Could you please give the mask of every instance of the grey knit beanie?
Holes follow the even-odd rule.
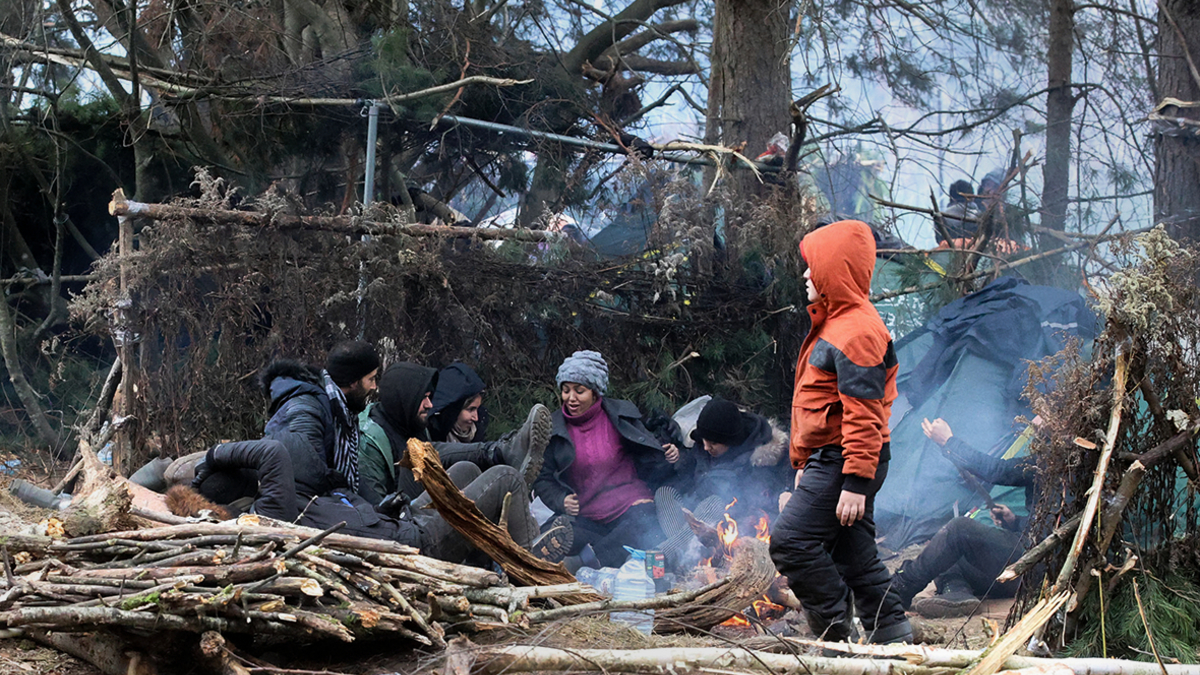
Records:
[[[558,370],[556,378],[556,384],[560,389],[564,382],[572,382],[582,384],[602,395],[606,393],[608,382],[608,366],[602,355],[596,351],[582,350],[574,353],[562,363]]]

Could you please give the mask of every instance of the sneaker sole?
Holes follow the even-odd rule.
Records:
[[[543,404],[535,404],[531,410],[527,419],[531,426],[529,452],[524,464],[522,473],[527,486],[531,488],[539,474],[543,464],[544,454],[552,432],[552,418],[548,409]]]
[[[545,532],[539,535],[530,546],[530,550],[539,558],[551,562],[560,562],[566,558],[573,543],[573,529],[569,522],[565,520],[560,516],[553,521],[551,527]]]

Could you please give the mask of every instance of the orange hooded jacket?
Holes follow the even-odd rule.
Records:
[[[861,221],[838,221],[806,235],[799,246],[820,299],[807,307],[813,324],[802,346],[797,365],[793,398],[790,456],[794,468],[802,469],[814,450],[834,444],[842,447],[844,490],[865,494],[890,437],[888,426],[892,404],[897,396],[896,382],[897,362],[890,333],[868,298],[875,260],[875,241],[870,227]]]

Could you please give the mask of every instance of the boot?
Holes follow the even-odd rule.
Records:
[[[573,529],[569,516],[559,516],[550,522],[548,528],[535,539],[529,548],[535,556],[549,562],[562,562],[567,556],[573,544]]]
[[[874,644],[884,644],[913,643],[913,630],[906,616],[898,622],[888,626],[876,628],[868,637],[868,642]]]
[[[531,487],[541,469],[544,452],[548,443],[552,429],[551,413],[543,404],[535,404],[530,411],[524,424],[517,432],[507,446],[501,449],[503,463],[521,471],[527,486]]]
[[[920,576],[917,572],[915,559],[904,562],[901,566],[892,576],[892,588],[899,596],[902,606],[906,611],[911,610],[914,597],[924,589],[931,580]]]
[[[932,597],[923,599],[914,603],[913,608],[919,615],[928,618],[943,618],[967,616],[975,612],[982,600],[974,595],[969,585],[959,577],[953,577],[946,580],[937,594]]]

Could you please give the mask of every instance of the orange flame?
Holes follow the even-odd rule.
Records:
[[[727,620],[719,625],[721,626],[732,627],[747,627],[751,626],[750,622],[741,615],[735,614]]]
[[[720,523],[717,528],[722,542],[727,549],[731,548],[738,537],[738,529],[737,524],[728,514],[724,514],[724,522]]]
[[[760,518],[756,525],[756,531],[755,538],[770,544],[770,522],[768,516],[764,513]]]

